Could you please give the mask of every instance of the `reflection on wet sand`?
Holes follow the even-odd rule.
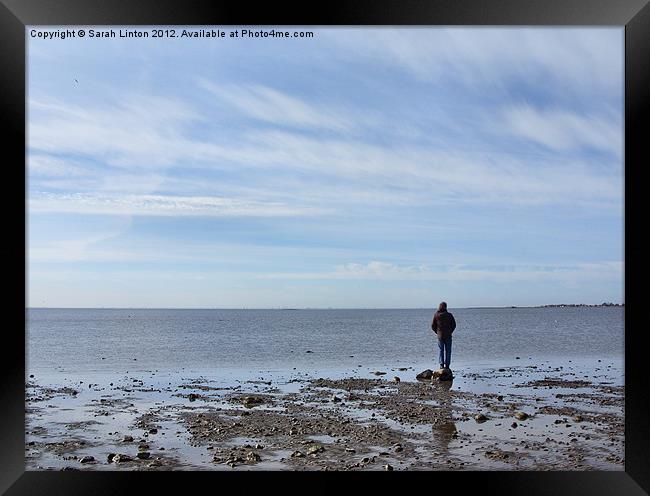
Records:
[[[453,385],[453,379],[445,381],[436,381],[432,382],[434,392],[434,396],[440,407],[440,415],[435,418],[432,425],[433,440],[437,448],[446,452],[448,451],[450,442],[459,436],[456,425],[453,419],[453,407],[451,390]]]

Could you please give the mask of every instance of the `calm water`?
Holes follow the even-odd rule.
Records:
[[[429,363],[437,365],[437,347],[430,326],[433,310],[136,310],[106,309],[30,309],[27,313],[27,373],[120,373],[130,370],[178,371],[184,369],[214,373],[245,369],[300,370],[341,370],[359,366],[395,367]],[[499,308],[495,309],[450,309],[457,321],[452,354],[452,366],[493,364],[514,361],[517,356],[527,364],[545,360],[573,360],[601,358],[623,362],[624,352],[623,308]]]

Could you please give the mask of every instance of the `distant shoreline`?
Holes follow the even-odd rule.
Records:
[[[402,308],[398,307],[392,308],[368,308],[360,307],[356,308],[348,307],[320,307],[286,308],[270,307],[264,308],[254,308],[250,307],[242,308],[197,307],[196,308],[188,307],[26,307],[26,310],[123,310],[265,310],[288,311],[313,310],[386,310],[435,310],[434,306],[430,307],[426,307]],[[502,306],[458,307],[449,307],[454,310],[473,309],[543,308],[552,308],[575,307],[584,308],[607,307],[625,307],[625,303],[611,303],[607,302],[599,304],[588,304],[584,303],[574,304],[569,303],[537,305],[537,306],[526,305],[518,306],[514,305]]]
[[[534,308],[546,308],[567,307],[623,307],[626,305],[623,303],[603,303],[601,304],[554,304],[542,305]]]

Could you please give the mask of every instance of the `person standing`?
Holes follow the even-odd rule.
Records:
[[[451,360],[452,334],[456,327],[456,323],[453,314],[447,311],[447,303],[443,301],[439,305],[438,309],[435,313],[432,321],[431,328],[436,334],[438,338],[439,351],[440,351],[439,357],[440,369],[444,368],[449,369]]]

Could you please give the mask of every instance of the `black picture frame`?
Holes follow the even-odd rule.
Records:
[[[10,175],[5,182],[5,222],[9,229],[2,245],[3,259],[10,275],[5,282],[8,307],[0,391],[1,418],[0,473],[0,490],[9,494],[114,494],[130,490],[135,479],[146,479],[152,492],[156,486],[169,488],[169,476],[144,476],[130,472],[26,472],[24,455],[25,385],[25,334],[26,272],[25,147],[26,114],[25,110],[26,26],[35,25],[338,25],[507,25],[618,26],[625,27],[625,234],[625,472],[446,472],[422,473],[432,490],[450,482],[456,493],[470,482],[497,494],[647,494],[650,490],[649,420],[645,417],[650,410],[645,364],[646,351],[642,344],[643,328],[631,326],[640,318],[641,293],[634,288],[644,277],[640,248],[643,228],[639,221],[643,197],[638,176],[648,162],[648,138],[644,124],[649,121],[650,57],[650,6],[647,0],[381,0],[334,1],[281,6],[274,2],[255,4],[231,1],[113,0],[0,0],[0,95],[5,146],[3,150],[4,174]],[[185,490],[200,490],[184,474],[182,485],[192,484]],[[241,484],[242,473],[221,476],[238,477]]]

